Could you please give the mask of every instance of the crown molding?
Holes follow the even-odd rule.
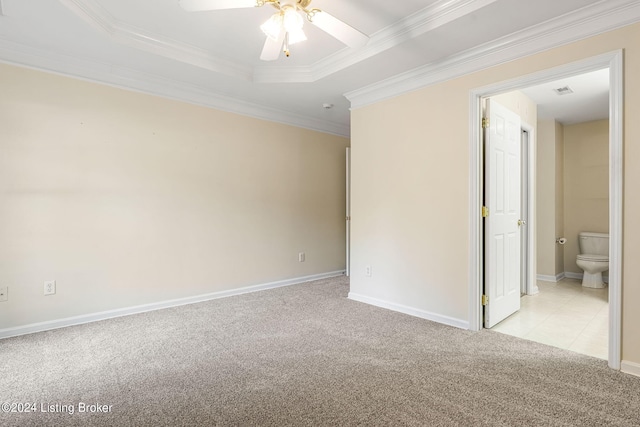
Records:
[[[636,0],[603,0],[599,2],[531,27],[455,55],[444,61],[435,62],[344,94],[351,103],[352,109],[359,108],[404,94],[428,86],[450,80],[506,62],[623,27],[640,21],[640,3]]]
[[[230,76],[238,77],[248,81],[253,79],[253,69],[233,62],[215,57],[205,50],[169,39],[118,21],[96,2],[92,0],[57,0],[63,5],[73,12],[95,29],[105,34],[118,43],[150,53]]]
[[[254,68],[253,83],[312,83],[317,80],[314,76],[312,68],[304,66],[293,67],[277,66],[259,66]]]
[[[495,2],[496,0],[442,0],[413,14],[379,31],[372,35],[368,44],[354,52],[349,49],[344,49],[324,59],[313,64],[313,74],[315,81],[321,79],[348,67],[370,58],[411,39],[433,30]]]
[[[381,53],[417,36],[433,30],[490,4],[498,0],[441,0],[373,34],[365,47],[358,49],[344,48],[318,61],[310,66],[298,67],[262,66],[253,68],[215,57],[205,50],[169,39],[126,24],[118,21],[93,0],[57,0],[62,4],[88,23],[95,29],[107,35],[118,43],[137,49],[219,73],[258,83],[305,83],[314,82]]]
[[[357,49],[344,48],[316,62],[309,67],[255,67],[254,72],[254,81],[264,83],[283,83],[314,82],[326,77],[397,46],[406,41],[433,30],[490,4],[498,0],[441,0],[377,32],[371,36],[369,41],[364,47]]]
[[[47,50],[37,49],[0,38],[0,62],[26,67],[87,81],[108,85],[114,87],[180,101],[259,119],[345,137],[349,137],[350,130],[348,125],[315,118],[242,100],[235,97],[214,92],[195,85],[106,63],[77,58]]]

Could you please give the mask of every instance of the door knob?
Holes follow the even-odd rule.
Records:
[[[518,225],[519,226],[526,225],[526,221],[524,220],[519,219],[517,223]]]

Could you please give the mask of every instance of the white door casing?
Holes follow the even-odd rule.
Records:
[[[609,69],[610,84],[609,99],[609,196],[609,231],[610,235],[609,294],[609,349],[608,364],[611,369],[621,370],[622,287],[621,283],[622,271],[623,165],[624,62],[622,50],[615,50],[603,54],[499,82],[472,89],[469,93],[469,146],[470,150],[469,163],[470,177],[468,218],[470,231],[468,288],[469,330],[480,331],[483,325],[481,303],[481,295],[483,291],[483,228],[479,207],[483,202],[482,169],[483,171],[482,141],[480,124],[481,116],[481,99],[487,97],[605,68]],[[529,264],[535,274],[535,250],[529,250]],[[529,213],[535,212],[535,198],[530,198]],[[533,220],[529,228],[530,237],[535,235]],[[530,174],[530,182],[536,182]]]
[[[350,213],[350,183],[351,179],[350,166],[350,147],[347,147],[346,150],[346,214],[345,218],[346,224],[346,263],[345,274],[348,278],[350,275],[350,220],[351,222]]]
[[[488,208],[488,215],[485,219],[485,295],[489,298],[485,307],[485,327],[490,328],[520,309],[521,255],[520,221],[521,201],[521,125],[519,116],[493,100],[487,99],[487,116],[489,120],[489,125],[485,132],[485,204]]]
[[[529,212],[529,190],[530,186],[529,179],[529,151],[530,147],[533,143],[532,138],[532,133],[525,129],[525,124],[521,122],[521,191],[521,219],[525,221],[524,225],[521,228],[521,252],[520,256],[521,262],[521,270],[520,289],[521,295],[530,293],[535,284],[530,283],[529,278],[530,277],[528,252],[529,248],[529,223],[531,219]]]

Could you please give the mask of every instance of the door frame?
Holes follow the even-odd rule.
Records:
[[[526,209],[526,247],[523,248],[523,263],[526,267],[526,275],[524,278],[524,290],[526,295],[536,295],[539,291],[536,279],[536,258],[535,237],[534,232],[536,228],[535,202],[536,186],[535,176],[536,166],[536,159],[537,135],[535,131],[535,127],[521,119],[521,132],[527,134],[526,155],[524,150],[522,158],[526,160],[526,170],[522,175],[523,189],[525,185],[527,190]]]
[[[610,236],[609,297],[608,363],[611,368],[619,370],[621,363],[621,286],[622,276],[623,152],[623,50],[617,50],[586,59],[471,90],[469,96],[469,171],[469,232],[470,237],[469,254],[469,305],[469,330],[478,331],[482,328],[482,316],[481,295],[483,283],[482,274],[482,255],[483,233],[480,209],[483,200],[482,175],[483,160],[482,156],[481,99],[503,93],[571,76],[608,68],[610,81],[609,110],[609,232]],[[535,251],[531,251],[528,256],[535,267]],[[535,220],[528,231],[534,236]],[[535,212],[535,205],[530,203],[529,210]]]
[[[351,158],[350,147],[346,147],[346,175],[345,179],[346,185],[345,190],[346,194],[345,207],[346,212],[345,217],[345,228],[346,244],[345,248],[346,252],[345,261],[346,265],[345,270],[345,274],[348,278],[350,275],[350,245],[351,203]]]

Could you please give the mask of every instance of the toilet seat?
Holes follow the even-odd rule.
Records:
[[[585,254],[580,254],[576,256],[578,260],[597,262],[609,262],[609,258],[607,255]]]

